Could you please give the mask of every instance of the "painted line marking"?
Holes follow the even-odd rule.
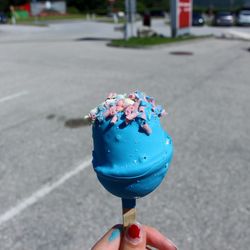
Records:
[[[24,91],[16,93],[15,94],[4,97],[0,99],[0,103],[2,103],[10,100],[15,99],[28,94],[28,92],[27,91]]]
[[[29,197],[23,200],[15,206],[11,208],[7,211],[4,214],[0,215],[0,226],[12,219],[28,208],[36,203],[43,198],[48,195],[54,190],[58,188],[62,185],[67,181],[78,174],[89,166],[91,165],[91,159],[88,159],[74,169],[66,173],[59,179],[53,183],[48,183],[41,188],[35,192]]]

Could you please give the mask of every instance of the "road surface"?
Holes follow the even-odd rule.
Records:
[[[69,250],[90,249],[94,242],[112,225],[121,222],[121,202],[104,190],[98,182],[90,163],[92,146],[90,127],[83,126],[79,119],[100,102],[111,91],[124,93],[139,89],[150,94],[167,109],[169,115],[162,119],[162,123],[172,137],[175,145],[175,154],[168,175],[158,190],[147,197],[138,201],[138,221],[156,227],[176,243],[179,249],[190,250],[205,250],[216,249],[225,250],[248,249],[250,242],[250,186],[249,182],[250,142],[250,101],[249,69],[250,61],[249,42],[209,39],[143,50],[107,48],[105,38],[119,36],[113,30],[113,26],[109,24],[77,23],[55,24],[48,28],[26,27],[0,27],[0,52],[1,57],[0,78],[0,223],[0,250]],[[191,55],[181,56],[170,54],[174,52],[190,52]],[[98,37],[104,39],[80,39],[88,37]]]

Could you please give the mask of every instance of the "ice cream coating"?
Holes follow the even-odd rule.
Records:
[[[160,106],[156,106],[153,99],[140,92],[136,92],[129,95],[131,102],[127,101],[129,104],[119,111],[105,116],[104,114],[110,113],[110,107],[117,107],[117,103],[121,100],[117,95],[111,99],[107,99],[113,106],[102,104],[93,116],[94,120],[92,130],[94,146],[93,155],[93,166],[99,180],[106,189],[113,194],[121,198],[132,199],[142,197],[153,191],[159,185],[166,174],[170,162],[172,158],[173,150],[172,140],[162,128],[160,122],[160,117],[164,111]],[[136,108],[129,108],[134,112],[126,112],[129,105],[134,105]],[[127,95],[123,95],[123,99],[127,99]],[[105,105],[105,110],[102,109]],[[110,121],[115,120],[115,122]]]

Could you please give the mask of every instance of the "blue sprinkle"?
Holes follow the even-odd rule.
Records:
[[[141,100],[140,105],[141,106],[145,106],[143,107],[147,106],[147,102],[143,100]]]

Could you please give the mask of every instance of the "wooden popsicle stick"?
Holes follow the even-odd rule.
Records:
[[[136,208],[123,208],[123,227],[125,228],[132,224],[134,224],[136,220]]]
[[[123,221],[123,227],[125,228],[132,224],[134,224],[136,220],[136,207],[135,209],[136,204],[136,200],[134,199],[122,199],[122,203]]]

